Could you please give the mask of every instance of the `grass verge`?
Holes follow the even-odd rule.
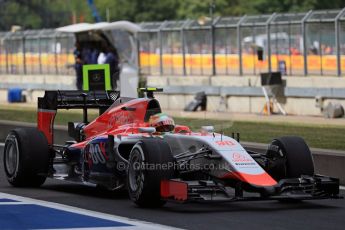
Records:
[[[190,126],[193,130],[200,130],[200,127],[204,125],[214,125],[217,132],[223,131],[225,135],[231,135],[232,132],[239,132],[242,141],[265,143],[269,143],[273,138],[288,135],[295,135],[303,137],[309,145],[310,147],[330,149],[345,150],[345,127],[340,127],[320,125],[287,124],[281,123],[254,122],[238,121],[233,122],[229,121],[212,120],[206,119],[193,119],[175,118],[175,122],[178,124]],[[36,110],[33,108],[0,108],[0,120],[5,120],[31,122],[36,123]],[[55,124],[66,125],[68,121],[79,121],[83,118],[81,112],[71,111],[59,111],[56,117]],[[89,121],[98,116],[97,115],[97,111],[94,110],[89,113]]]
[[[230,123],[230,121],[221,121],[197,119],[190,119],[176,118],[175,121],[179,124],[185,124],[191,127],[195,130],[199,130],[202,125],[214,125],[217,132],[223,131],[225,135],[231,136],[231,132],[240,132],[240,140],[244,141],[262,143],[270,143],[273,138],[289,135],[293,135],[300,136],[305,139],[307,143],[310,147],[319,148],[330,149],[345,150],[345,127],[326,126],[324,125],[320,126],[307,124],[304,125],[300,123],[295,125],[290,123],[286,124],[282,123],[242,121],[235,121]]]

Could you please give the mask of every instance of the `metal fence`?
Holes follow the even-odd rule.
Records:
[[[262,72],[281,70],[285,75],[344,75],[345,71],[345,8],[341,10],[311,11],[304,13],[297,13],[262,15],[235,17],[218,17],[213,19],[189,20],[139,23],[143,30],[138,35],[139,45],[138,50],[141,73],[147,75],[256,75]],[[0,74],[74,74],[73,68],[67,68],[67,64],[73,64],[74,35],[61,33],[52,30],[32,30],[12,32],[0,32]],[[263,60],[258,60],[257,55],[258,48],[263,50]]]
[[[67,68],[69,64],[73,65],[74,61],[73,53],[74,45],[74,36],[69,34],[56,32],[54,29],[47,29],[45,30],[32,30],[12,32],[4,32],[0,33],[0,74],[55,74],[59,75],[74,74],[74,68]]]
[[[336,75],[340,76],[345,73],[345,8],[341,10],[313,11],[302,13],[277,14],[236,17],[219,17],[214,19],[153,22],[144,22],[140,24],[143,30],[138,35],[140,43],[140,66],[143,74],[152,75],[256,75],[261,72],[274,71],[281,71],[287,75]],[[257,49],[263,49],[263,60],[257,60]]]

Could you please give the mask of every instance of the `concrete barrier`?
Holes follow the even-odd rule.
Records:
[[[260,113],[266,104],[264,98],[261,87],[260,76],[147,76],[147,86],[158,87],[163,87],[167,103],[164,107],[171,110],[184,108],[192,99],[196,92],[205,91],[210,98],[206,111],[215,111],[219,109],[219,102],[225,98],[226,104],[227,112]],[[322,116],[321,110],[315,107],[315,97],[320,95],[323,99],[326,106],[328,102],[339,103],[345,108],[345,77],[320,77],[312,76],[304,77],[284,76],[283,78],[285,85],[283,92],[284,96],[278,96],[278,100],[282,105],[288,114],[293,115]],[[43,90],[58,90],[60,89],[71,90],[75,89],[75,76],[35,75],[0,75],[0,101],[7,102],[7,89],[17,87],[22,88],[28,102],[33,103],[37,102],[37,96],[43,96]],[[274,106],[274,112],[278,112],[277,106]]]
[[[339,178],[342,185],[345,185],[345,152],[341,151],[311,148],[314,160],[315,169],[316,173],[320,174],[334,177]],[[35,127],[37,124],[21,122],[5,121],[0,121],[0,142],[3,142],[10,130],[17,128],[24,127]],[[68,136],[67,127],[63,126],[55,126],[54,140],[56,144],[64,144],[66,140],[72,139]],[[267,144],[255,143],[245,142],[241,142],[243,146],[244,146],[254,151],[260,152],[264,152],[267,148]]]
[[[221,97],[226,99],[226,112],[260,113],[265,105],[264,96],[261,87],[261,82],[259,76],[244,76],[240,77],[232,76],[226,76],[204,77],[193,76],[183,77],[151,76],[147,78],[147,85],[151,87],[163,87],[165,92],[161,93],[166,96],[168,103],[164,105],[166,109],[183,109],[189,102],[186,97],[194,96],[196,92],[204,91],[212,101],[207,103],[207,111],[215,111],[219,108],[219,104]],[[281,92],[277,99],[282,105],[287,113],[292,115],[322,116],[321,110],[315,106],[315,97],[322,96],[325,106],[329,101],[339,103],[345,108],[345,82],[344,78],[334,77],[325,78],[319,77],[294,77],[290,76],[283,78],[285,87],[282,87]],[[274,112],[278,112],[277,106],[274,106]]]
[[[147,84],[151,86],[164,87],[168,85],[180,86],[185,86],[189,85],[193,86],[198,85],[221,86],[244,87],[242,86],[260,87],[261,85],[260,76],[179,76],[147,76]],[[286,76],[282,76],[286,83],[286,87],[309,88],[330,88],[341,89],[345,88],[345,77],[315,76],[302,77]]]

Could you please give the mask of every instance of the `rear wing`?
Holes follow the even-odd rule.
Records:
[[[45,91],[44,97],[38,97],[38,109],[50,110],[65,109],[74,109],[95,108],[107,108],[112,105],[115,100],[119,98],[121,92],[117,91],[75,91],[70,90],[66,91]]]
[[[87,110],[91,108],[99,109],[100,115],[111,106],[120,96],[120,91],[45,91],[44,97],[38,97],[38,112],[37,121],[38,129],[42,131],[47,138],[49,144],[52,145],[53,143],[53,135],[54,121],[56,113],[58,109],[83,109],[83,122],[88,124],[87,117]]]

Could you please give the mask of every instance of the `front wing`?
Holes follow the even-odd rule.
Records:
[[[213,181],[207,181],[203,180],[197,181],[184,181],[176,179],[172,180],[166,180],[161,182],[161,196],[163,200],[177,201],[182,203],[189,202],[220,202],[243,201],[268,200],[311,200],[315,199],[342,198],[339,194],[339,179],[320,175],[316,175],[314,176],[303,176],[299,178],[284,179],[280,180],[278,184],[274,186],[270,186],[266,187],[249,185],[239,181],[235,184],[234,188],[226,187],[220,183],[216,183]],[[254,193],[248,193],[243,191],[256,192]]]

